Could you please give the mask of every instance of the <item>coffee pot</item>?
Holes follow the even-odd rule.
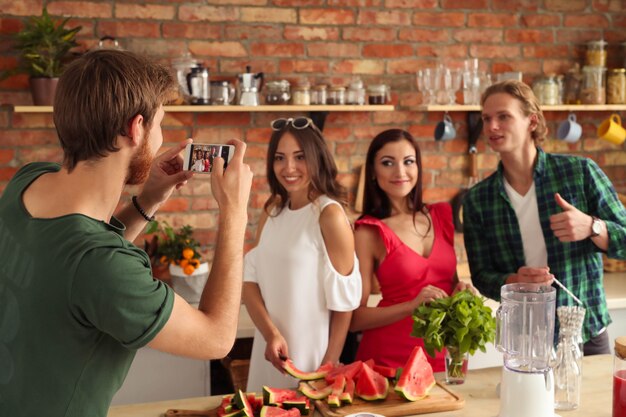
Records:
[[[256,106],[260,104],[259,95],[262,85],[264,76],[263,72],[255,73],[251,73],[251,66],[246,66],[246,72],[238,75],[239,97],[239,105],[248,106]]]
[[[206,105],[210,104],[210,90],[209,73],[208,69],[200,65],[199,66],[193,67],[187,77],[187,84],[191,98],[191,104],[198,105]]]
[[[191,56],[190,52],[185,52],[178,57],[172,60],[171,65],[174,70],[179,89],[179,94],[185,103],[191,103],[192,99],[188,86],[187,75],[191,73],[192,69],[198,66],[199,62]]]
[[[210,92],[211,105],[228,105],[232,104],[235,97],[236,92],[233,84],[227,81],[211,81],[210,84],[211,94]]]

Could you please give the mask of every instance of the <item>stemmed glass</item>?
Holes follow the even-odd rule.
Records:
[[[437,70],[433,68],[427,68],[423,70],[423,84],[424,88],[427,92],[427,104],[436,104],[436,94],[440,87],[440,77],[438,77],[439,74]]]

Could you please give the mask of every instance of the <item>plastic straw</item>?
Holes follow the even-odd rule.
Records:
[[[578,298],[567,288],[555,277],[554,278],[554,282],[562,289],[580,305],[582,306],[583,305],[582,301]]]

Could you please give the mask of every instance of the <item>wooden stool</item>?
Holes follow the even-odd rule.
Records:
[[[250,360],[244,359],[233,359],[227,356],[220,361],[226,370],[227,370],[232,383],[234,392],[236,392],[239,390],[245,391],[246,390]]]

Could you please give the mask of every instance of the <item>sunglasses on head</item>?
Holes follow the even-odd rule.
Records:
[[[271,128],[275,131],[280,131],[286,128],[290,124],[294,129],[301,130],[305,129],[313,125],[313,121],[307,117],[298,117],[294,118],[281,118],[271,121]]]

